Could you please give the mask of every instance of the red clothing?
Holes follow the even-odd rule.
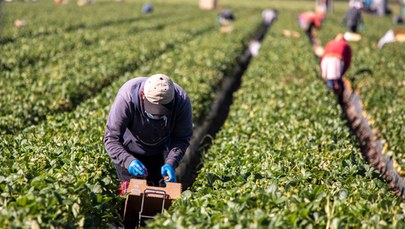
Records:
[[[343,74],[345,73],[350,66],[352,54],[352,51],[350,45],[346,41],[342,39],[343,40],[333,40],[328,42],[325,47],[323,57],[322,55],[321,59],[327,56],[333,56],[343,60],[344,64],[344,69]]]
[[[323,15],[321,14],[317,14],[311,11],[306,11],[308,12],[304,12],[299,15],[299,19],[311,24],[312,22],[316,28],[320,28],[323,19]]]

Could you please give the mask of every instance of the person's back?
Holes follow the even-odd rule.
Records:
[[[303,20],[307,22],[314,22],[315,18],[315,13],[311,11],[306,11],[302,13],[301,13],[298,18],[301,20]]]
[[[305,33],[309,39],[311,43],[315,43],[314,42],[313,28],[317,28],[320,29],[322,24],[323,19],[324,21],[324,16],[322,13],[318,12],[307,11],[302,13],[298,16],[298,22],[299,26]]]
[[[317,28],[320,28],[323,20],[324,19],[324,15],[320,12],[316,12],[316,13],[311,11],[307,11],[302,13],[298,17],[300,21],[303,21],[307,23],[311,24]]]
[[[325,79],[328,86],[336,91],[340,91],[344,88],[343,79],[342,81],[343,76],[350,66],[352,54],[352,51],[350,46],[344,38],[343,34],[338,34],[334,40],[328,42],[325,47],[324,53],[321,58],[321,69],[322,77]]]
[[[352,54],[352,51],[350,46],[346,40],[339,36],[333,40],[330,41],[326,44],[322,58],[327,57],[332,57],[330,56],[336,57],[344,61],[344,70],[342,74],[344,74],[350,66]]]

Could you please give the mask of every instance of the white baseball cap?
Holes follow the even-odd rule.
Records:
[[[144,99],[144,105],[145,111],[151,114],[156,115],[166,115],[170,114],[170,110],[167,105],[174,99],[175,93],[174,84],[172,80],[167,76],[163,74],[156,74],[149,77],[146,81],[144,85],[144,94],[146,99]]]

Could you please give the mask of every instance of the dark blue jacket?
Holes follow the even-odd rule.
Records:
[[[343,21],[346,22],[348,27],[353,26],[355,26],[363,22],[362,19],[361,13],[361,9],[355,8],[356,7],[352,7],[347,10],[345,17]]]
[[[132,160],[136,159],[136,155],[154,155],[164,153],[165,159],[165,163],[169,164],[176,168],[184,155],[192,135],[192,107],[188,95],[179,85],[175,84],[175,97],[171,104],[171,115],[165,120],[156,121],[148,119],[144,112],[141,94],[146,77],[139,77],[128,81],[121,87],[110,110],[104,138],[105,147],[114,163],[126,168],[128,167]]]

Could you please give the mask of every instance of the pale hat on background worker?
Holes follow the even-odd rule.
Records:
[[[163,74],[156,74],[149,77],[145,82],[143,91],[144,95],[144,108],[147,113],[155,115],[170,115],[170,108],[168,105],[173,101],[175,94],[175,90],[173,81],[167,76]]]

